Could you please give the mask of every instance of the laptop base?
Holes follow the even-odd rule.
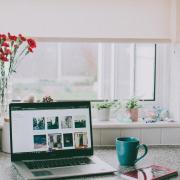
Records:
[[[71,166],[65,167],[48,168],[38,169],[34,169],[32,170],[28,169],[26,165],[22,161],[13,163],[15,167],[24,179],[28,180],[43,179],[64,178],[73,177],[94,175],[105,174],[113,173],[113,172],[117,171],[117,170],[113,168],[106,163],[101,160],[95,156],[91,156],[93,157],[89,157],[93,162],[92,164],[82,165]]]

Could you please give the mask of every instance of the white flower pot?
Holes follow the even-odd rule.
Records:
[[[97,119],[101,121],[106,121],[110,120],[110,108],[101,108],[103,109],[98,109],[97,112]]]

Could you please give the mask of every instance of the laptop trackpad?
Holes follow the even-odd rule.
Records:
[[[45,170],[40,170],[42,171],[32,171],[32,174],[35,176],[48,176],[53,174],[49,171]]]
[[[74,166],[74,167],[59,168],[52,169],[50,170],[53,174],[66,175],[76,174],[80,172],[80,168],[79,170],[78,166]]]
[[[75,174],[79,174],[80,170],[78,167],[70,167],[68,168],[57,168],[49,170],[50,171],[46,170],[32,171],[32,174],[37,177],[40,176],[48,176],[57,174],[66,176],[67,175]]]

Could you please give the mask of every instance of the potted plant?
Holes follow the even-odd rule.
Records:
[[[129,99],[126,103],[126,108],[128,111],[130,115],[130,120],[131,118],[132,122],[137,122],[138,120],[138,109],[142,107],[139,103],[139,99],[137,97],[133,97]]]
[[[104,101],[96,104],[97,112],[97,119],[101,121],[106,121],[110,120],[110,109],[114,103],[110,101]]]

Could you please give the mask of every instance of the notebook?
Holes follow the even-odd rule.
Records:
[[[38,103],[16,103],[10,104],[10,120],[11,154],[11,159],[12,163],[24,179],[49,179],[76,176],[111,173],[117,170],[94,156],[92,129],[90,101],[73,101],[69,102]]]
[[[177,176],[178,174],[176,170],[168,169],[170,168],[154,165],[152,165],[150,166],[138,169],[133,170],[122,174],[121,175],[122,178],[130,180],[160,180],[169,178],[173,176]]]

